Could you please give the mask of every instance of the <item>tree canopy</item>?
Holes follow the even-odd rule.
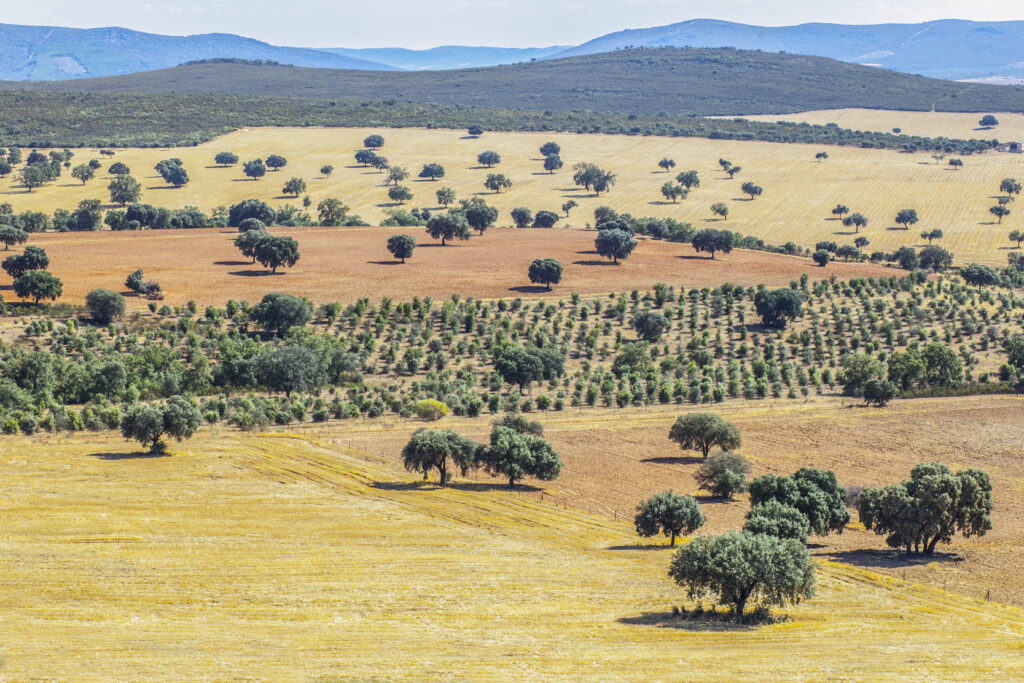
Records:
[[[741,447],[741,436],[738,429],[718,415],[710,413],[689,413],[678,418],[671,428],[669,434],[669,439],[675,442],[684,450],[695,450],[701,452],[702,456],[706,460],[711,449],[716,446],[726,452]]]
[[[762,319],[762,323],[766,326],[771,327],[785,328],[788,322],[793,320],[800,316],[802,311],[803,295],[798,291],[789,287],[770,290],[764,289],[757,292],[754,298],[755,309]]]
[[[906,552],[933,554],[937,543],[950,543],[957,532],[966,537],[983,535],[992,528],[991,515],[993,508],[991,483],[988,474],[978,468],[968,468],[954,474],[942,463],[921,463],[912,470],[910,480],[888,486],[880,489],[868,488],[861,492],[858,503],[859,517],[864,526],[879,535],[887,535],[886,543],[892,548],[904,548]]]
[[[139,441],[144,447],[148,445],[150,453],[159,454],[165,451],[164,436],[169,436],[179,441],[191,437],[200,425],[201,417],[198,407],[188,398],[181,396],[173,396],[164,404],[136,404],[127,408],[121,422],[121,432],[126,439]]]
[[[533,261],[529,267],[528,276],[531,282],[545,285],[550,292],[551,285],[559,283],[561,281],[563,269],[562,264],[557,260],[553,258],[540,258]]]
[[[670,546],[675,546],[677,536],[690,534],[704,524],[705,518],[696,500],[690,496],[681,496],[670,490],[665,492],[653,495],[639,505],[634,520],[634,525],[639,536],[644,537],[651,537],[661,533],[670,539]]]
[[[695,479],[700,489],[705,490],[715,496],[727,498],[731,498],[734,493],[746,491],[750,465],[746,458],[739,454],[728,451],[722,451],[707,458],[702,464],[695,475]]]
[[[434,239],[441,239],[442,246],[446,246],[448,240],[456,239],[461,240],[470,240],[471,233],[470,226],[465,215],[461,212],[455,211],[450,211],[443,213],[438,213],[429,219],[426,226],[427,233]]]
[[[402,263],[405,263],[405,259],[411,257],[416,246],[415,238],[407,234],[397,234],[389,237],[387,241],[387,249],[394,257],[400,259]]]
[[[727,230],[720,230],[707,228],[697,231],[692,240],[692,245],[695,251],[699,253],[705,252],[710,254],[712,261],[715,257],[715,254],[719,252],[727,254],[732,252],[735,237],[733,233]]]
[[[629,232],[619,229],[599,229],[595,242],[595,249],[601,256],[612,259],[614,263],[618,263],[619,259],[627,259],[638,243]]]
[[[86,306],[94,320],[101,324],[108,324],[123,314],[126,309],[126,303],[122,294],[106,289],[101,288],[90,291],[86,297]]]
[[[483,449],[480,455],[481,464],[493,475],[508,478],[510,488],[514,487],[516,482],[526,477],[532,477],[546,481],[555,480],[561,472],[562,460],[551,444],[542,437],[521,433],[515,429],[498,424],[492,429],[489,446]]]
[[[402,451],[403,464],[408,471],[422,472],[425,480],[431,470],[438,469],[440,486],[444,486],[451,480],[448,473],[449,461],[460,469],[463,477],[471,466],[476,465],[480,445],[449,429],[439,430],[420,428],[412,436]]]
[[[834,472],[803,466],[791,477],[766,474],[751,481],[748,487],[752,506],[774,500],[799,510],[808,520],[810,534],[825,535],[834,532],[841,533],[850,520],[850,514],[846,506],[846,491],[838,483]]]
[[[266,329],[274,331],[281,335],[292,327],[306,325],[312,318],[312,305],[310,300],[279,292],[270,292],[263,297],[261,301],[253,310],[251,315],[252,319]]]
[[[698,537],[678,550],[670,565],[669,575],[677,584],[687,589],[689,599],[699,599],[710,595],[716,596],[718,603],[732,606],[737,619],[741,619],[747,602],[752,599],[764,606],[784,606],[814,595],[814,567],[806,547],[796,540],[743,532],[729,532],[719,536]]]

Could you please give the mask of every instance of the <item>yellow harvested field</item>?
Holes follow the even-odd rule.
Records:
[[[848,108],[847,109],[821,110],[782,115],[757,115],[743,117],[750,120],[771,122],[782,121],[823,125],[833,122],[843,128],[854,130],[889,132],[899,127],[904,135],[963,139],[998,139],[1002,141],[1024,140],[1024,113],[991,112],[999,119],[999,126],[986,130],[978,125],[983,113],[917,112]]]
[[[868,217],[870,225],[861,233],[872,242],[866,249],[892,251],[902,245],[922,245],[921,230],[943,229],[942,243],[962,263],[977,261],[995,265],[1005,265],[1009,231],[1024,227],[1018,208],[1000,226],[989,212],[1002,177],[1024,177],[1024,157],[993,152],[966,158],[960,172],[931,160],[930,155],[828,146],[829,160],[817,164],[813,155],[826,148],[818,146],[704,139],[534,133],[487,133],[479,139],[467,139],[462,132],[449,130],[389,129],[243,129],[194,148],[119,150],[113,160],[124,162],[142,179],[143,201],[167,207],[194,205],[206,211],[250,197],[259,197],[277,206],[300,201],[280,194],[285,181],[294,176],[305,179],[314,205],[327,196],[341,199],[366,220],[379,223],[390,206],[382,173],[355,165],[353,155],[367,134],[380,131],[387,141],[380,153],[413,173],[408,184],[415,196],[407,206],[436,206],[436,189],[451,186],[461,199],[479,195],[502,211],[499,225],[510,225],[509,211],[516,206],[556,211],[571,198],[580,206],[559,224],[580,227],[593,221],[593,209],[604,204],[636,216],[673,217],[703,227],[729,228],[779,244],[791,241],[807,247],[822,239],[851,244],[855,235],[832,218],[831,209],[839,202]],[[0,201],[10,202],[17,211],[72,208],[83,198],[108,199],[108,177],[104,172],[84,186],[66,176],[29,194],[8,178],[0,186]],[[217,168],[212,161],[218,151],[233,151],[245,160],[277,153],[289,159],[287,167],[256,182],[245,179],[239,166]],[[571,165],[581,161],[593,162],[616,173],[618,180],[611,192],[598,198],[572,185]],[[662,199],[660,187],[680,170],[698,169],[702,185],[677,205]],[[181,157],[192,181],[182,189],[169,188],[152,170],[156,161],[169,157]],[[560,143],[566,168],[555,174],[544,173],[537,148],[549,139]],[[497,195],[485,190],[482,183],[489,172],[505,173],[515,186]],[[446,177],[434,183],[415,178],[424,163],[436,161],[446,166]],[[896,226],[893,219],[901,208],[915,208],[922,220],[908,231]],[[476,155],[486,150],[498,151],[503,162],[492,170],[477,167]],[[764,187],[764,196],[749,202],[740,188],[746,180]],[[743,170],[733,181],[722,173],[717,161],[724,156]],[[724,201],[731,211],[727,221],[712,219],[709,206]],[[677,161],[673,174],[660,172],[656,164],[664,156]],[[97,150],[77,150],[74,164],[98,156]],[[336,168],[330,178],[322,178],[318,169],[328,163]]]
[[[7,680],[275,679],[543,680],[590,679],[613,680],[1019,680],[1023,675],[1024,614],[1016,608],[986,603],[836,564],[821,564],[818,596],[790,610],[791,622],[756,628],[672,621],[668,610],[684,598],[665,576],[671,551],[639,547],[627,524],[566,511],[489,486],[442,489],[417,485],[407,473],[316,442],[282,435],[257,437],[225,432],[203,434],[162,458],[136,457],[126,442],[100,435],[5,439],[0,469],[5,491],[0,506],[5,523],[0,540],[0,677]]]

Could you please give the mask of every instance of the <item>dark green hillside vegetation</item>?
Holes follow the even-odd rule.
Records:
[[[546,301],[451,299],[327,304],[315,310],[308,301],[277,292],[255,306],[230,301],[225,308],[150,306],[151,314],[134,314],[97,325],[90,314],[68,317],[68,309],[9,304],[9,313],[32,313],[18,336],[0,344],[0,427],[8,433],[48,430],[116,428],[138,402],[162,401],[183,395],[199,397],[203,419],[249,429],[272,423],[387,415],[414,416],[422,400],[441,401],[452,414],[471,416],[500,412],[705,403],[846,394],[870,402],[867,387],[886,381],[900,397],[1005,392],[1024,386],[1024,301],[1007,289],[970,287],[954,277],[929,281],[914,274],[899,277],[791,283],[803,301],[802,315],[785,329],[763,327],[753,307],[759,290],[730,285],[688,290],[659,284],[653,291]],[[655,342],[639,340],[633,322],[646,312],[662,316],[667,324]]]
[[[0,82],[0,144],[29,146],[163,146],[196,144],[242,126],[421,126],[464,130],[483,121],[490,131],[542,131],[679,136],[918,149],[964,154],[992,147],[992,140],[961,141],[842,130],[834,126],[702,119],[705,115],[777,114],[823,108],[850,107],[952,111],[1024,111],[1024,88],[953,83],[813,57],[724,49],[663,49],[633,50],[506,66],[439,72],[377,72],[306,68],[226,60],[199,62],[168,69],[104,78],[40,83]]]
[[[553,131],[573,133],[647,135],[853,146],[886,149],[910,149],[965,154],[991,149],[993,140],[952,140],[840,129],[836,126],[816,126],[783,122],[773,123],[680,116],[654,116],[574,111],[568,112],[484,109],[459,105],[400,104],[392,100],[351,103],[330,100],[271,97],[203,95],[33,92],[0,89],[0,146],[31,148],[72,147],[159,147],[196,145],[239,128],[253,126],[407,127],[447,128],[461,131],[483,119],[491,131]]]
[[[659,48],[626,50],[503,66],[446,71],[384,72],[305,68],[225,62],[197,63],[170,69],[110,77],[33,85],[39,88],[68,91],[286,96],[352,101],[386,97],[402,102],[473,106],[484,108],[571,111],[578,109],[610,113],[661,115],[732,115],[788,113],[808,110],[855,107],[928,111],[1024,111],[1024,87],[995,86],[937,80],[817,57],[730,49]]]

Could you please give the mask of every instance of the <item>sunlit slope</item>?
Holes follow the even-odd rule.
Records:
[[[559,226],[593,223],[593,209],[604,204],[636,216],[672,217],[702,227],[727,228],[780,244],[790,241],[808,247],[823,239],[852,244],[853,232],[832,219],[831,209],[839,202],[868,217],[870,224],[860,232],[872,242],[866,249],[892,251],[900,246],[922,244],[921,230],[943,229],[945,236],[940,243],[962,261],[1005,265],[1009,231],[1024,226],[1018,208],[1000,225],[989,212],[1004,176],[1024,179],[1024,162],[1020,155],[991,153],[966,158],[959,172],[925,154],[904,154],[892,151],[707,139],[528,133],[488,133],[477,139],[451,130],[287,129],[250,129],[236,132],[194,148],[122,150],[112,159],[127,164],[143,185],[142,201],[168,207],[195,205],[207,212],[255,196],[276,205],[301,204],[301,199],[281,195],[284,182],[293,176],[305,179],[313,210],[324,197],[337,197],[370,223],[379,223],[395,205],[387,197],[386,175],[355,164],[353,155],[369,132],[382,132],[387,143],[380,153],[413,174],[406,184],[415,196],[404,208],[437,206],[436,189],[450,186],[462,200],[478,195],[502,211],[498,224],[511,225],[510,210],[519,206],[556,211],[570,199],[580,204]],[[10,202],[17,211],[74,208],[81,199],[109,200],[105,168],[86,186],[65,175],[53,184],[28,193],[9,178],[0,182],[0,201]],[[239,165],[222,169],[212,162],[218,151],[232,151],[245,160],[279,153],[288,159],[288,166],[257,181],[246,180]],[[573,185],[571,165],[583,161],[595,163],[617,174],[617,185],[599,198]],[[661,197],[662,184],[687,168],[698,170],[702,185],[676,205]],[[171,156],[182,159],[192,181],[182,189],[172,189],[152,170],[157,161]],[[565,167],[556,174],[544,173],[538,148],[549,139],[560,143]],[[504,173],[514,185],[498,195],[483,188],[489,173]],[[915,208],[922,220],[908,231],[895,224],[894,217],[901,208]],[[420,168],[431,161],[444,165],[446,177],[435,182],[417,179]],[[503,162],[491,169],[478,166],[477,155],[487,149],[500,153]],[[722,173],[717,161],[723,157],[743,168],[733,181]],[[740,188],[747,180],[763,187],[764,195],[750,202]],[[724,201],[730,209],[728,220],[712,220],[710,205]],[[99,157],[97,150],[77,150],[73,165]],[[678,164],[672,174],[660,172],[656,163],[665,156]],[[822,163],[815,162],[815,153],[825,150],[831,157]],[[319,171],[327,163],[335,168],[327,179]]]
[[[749,676],[761,679],[1015,679],[1024,674],[1019,652],[1024,627],[1019,610],[978,602],[837,566],[823,567],[818,597],[792,610],[793,622],[759,629],[665,627],[661,618],[683,595],[664,576],[670,551],[630,549],[637,540],[623,523],[577,515],[497,489],[415,487],[411,476],[297,439],[223,434],[198,437],[164,458],[129,458],[132,447],[117,439],[92,436],[6,440],[0,470],[4,486],[0,584],[3,677],[76,679],[215,678],[307,679],[312,677],[450,679],[721,680]]]

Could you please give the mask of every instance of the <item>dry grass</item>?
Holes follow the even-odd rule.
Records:
[[[835,123],[845,129],[887,132],[891,132],[893,128],[900,128],[905,135],[962,139],[997,139],[1004,141],[1024,139],[1024,115],[1019,113],[993,112],[999,121],[999,126],[991,129],[984,129],[979,126],[982,113],[917,112],[849,108],[849,109],[822,110],[783,115],[757,115],[744,117],[752,120],[802,122],[820,125]]]
[[[480,236],[442,248],[420,228],[296,228],[273,230],[296,237],[302,256],[296,267],[273,275],[258,264],[252,265],[233,247],[234,231],[213,229],[128,232],[50,233],[33,236],[32,243],[45,248],[51,260],[50,270],[64,281],[64,301],[81,302],[88,291],[98,287],[122,290],[125,276],[141,266],[147,278],[161,282],[169,303],[180,304],[192,299],[204,305],[222,305],[229,299],[256,301],[266,292],[278,290],[309,297],[317,303],[389,296],[401,301],[424,295],[443,300],[454,293],[473,297],[566,296],[571,292],[592,293],[646,289],[660,281],[688,287],[720,284],[725,281],[751,286],[761,283],[784,285],[807,271],[813,278],[888,275],[903,272],[872,265],[833,263],[822,270],[807,259],[740,250],[713,260],[698,258],[689,245],[644,240],[629,259],[616,267],[593,252],[594,231],[493,229]],[[550,292],[529,283],[527,272],[531,260],[541,257],[556,257],[566,266],[562,283]],[[388,236],[397,232],[412,233],[421,245],[404,265],[394,260],[384,247]],[[131,297],[128,304],[134,309],[145,308],[146,300]],[[0,291],[9,301],[15,296],[10,285],[3,285]]]
[[[567,222],[580,227],[592,219],[593,208],[606,204],[638,216],[675,217],[701,227],[726,227],[780,244],[791,241],[807,246],[825,238],[848,244],[854,236],[831,218],[830,209],[840,202],[866,215],[872,222],[863,234],[871,240],[870,250],[892,250],[906,244],[920,244],[919,231],[940,228],[947,234],[942,243],[961,260],[1004,265],[1008,232],[1021,226],[1017,211],[999,226],[988,212],[1002,177],[1022,175],[1018,156],[992,153],[967,158],[960,172],[932,162],[928,155],[839,147],[827,148],[831,158],[820,165],[813,160],[818,146],[698,139],[533,133],[489,133],[478,139],[467,139],[457,130],[382,129],[388,143],[380,153],[412,171],[413,206],[435,206],[435,189],[450,185],[462,199],[479,194],[502,211],[501,224],[510,224],[509,211],[517,206],[556,211],[571,197],[581,204]],[[293,175],[306,179],[313,203],[329,196],[342,199],[371,223],[381,220],[388,205],[383,175],[354,165],[352,155],[370,129],[244,129],[194,148],[121,150],[114,159],[127,163],[143,181],[145,202],[172,207],[194,204],[205,210],[255,196],[279,205],[298,201],[280,196],[282,184]],[[10,201],[17,210],[70,208],[84,198],[108,199],[104,172],[84,187],[66,175],[53,185],[28,194],[8,179],[0,190],[0,201]],[[286,168],[259,181],[245,180],[240,167],[214,168],[213,156],[224,149],[236,152],[243,160],[279,152],[290,160]],[[676,170],[698,169],[703,185],[678,205],[663,200],[659,187],[675,174],[658,173],[657,161],[666,156],[676,159]],[[572,185],[570,166],[579,161],[594,162],[617,173],[619,184],[608,194],[595,198]],[[483,180],[490,171],[476,166],[476,154],[490,148],[500,153],[504,162],[492,170],[510,176],[515,187],[498,195],[483,190]],[[179,191],[164,185],[152,169],[157,160],[172,156],[181,157],[193,180]],[[548,139],[561,143],[565,169],[555,174],[544,174],[537,148]],[[922,221],[910,231],[896,229],[892,219],[900,208],[916,208]],[[442,162],[448,175],[437,183],[415,179],[423,162]],[[764,197],[747,202],[739,187],[748,180],[764,187]],[[721,200],[731,206],[729,221],[713,221],[708,207]],[[716,163],[722,156],[743,168],[742,173],[730,182]],[[319,167],[330,162],[336,169],[330,179],[320,177]],[[78,150],[75,163],[98,155],[95,150]]]
[[[753,477],[766,473],[789,474],[805,464],[834,470],[843,485],[878,486],[906,479],[912,467],[922,461],[937,460],[955,468],[975,466],[990,472],[995,489],[994,530],[983,538],[956,538],[951,546],[941,546],[941,556],[908,562],[902,554],[890,552],[882,539],[854,524],[841,535],[815,540],[822,544],[815,554],[869,567],[897,576],[945,587],[982,599],[991,590],[991,599],[1024,606],[1024,577],[1019,570],[1019,558],[1024,549],[1024,504],[1020,496],[1024,481],[1020,460],[1020,444],[1024,442],[1024,428],[1020,420],[1024,399],[1004,396],[897,401],[884,409],[865,408],[860,401],[833,399],[728,404],[716,407],[661,407],[620,411],[575,410],[531,416],[544,422],[546,433],[567,462],[560,479],[547,487],[546,497],[586,511],[631,520],[637,502],[666,488],[703,497],[693,478],[700,461],[691,453],[682,453],[666,438],[670,425],[681,412],[715,410],[737,425],[743,433],[743,453],[753,462]],[[398,421],[386,427],[374,422],[365,431],[343,425],[335,438],[338,445],[362,448],[399,463],[399,451],[417,425]],[[714,533],[741,525],[749,504],[742,494],[730,502],[702,497],[709,522],[701,532]],[[479,420],[451,421],[457,430],[486,441],[490,423]]]
[[[817,597],[791,610],[792,622],[759,629],[683,624],[667,619],[668,608],[682,597],[664,576],[669,551],[629,549],[636,540],[623,523],[564,511],[504,491],[420,488],[404,473],[299,438],[205,434],[163,458],[133,457],[125,442],[99,436],[7,440],[0,469],[4,485],[0,586],[3,679],[105,680],[255,678],[289,680],[329,677],[432,680],[475,679],[716,680],[747,677],[769,680],[1019,679],[1024,673],[1019,653],[1024,626],[1019,610],[901,582],[864,570],[823,564]]]

